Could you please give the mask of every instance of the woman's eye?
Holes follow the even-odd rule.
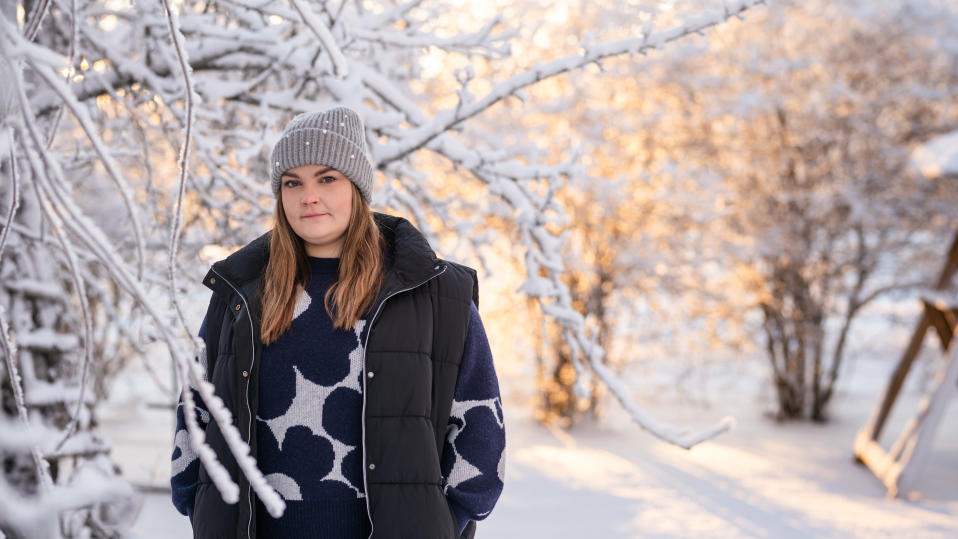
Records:
[[[298,180],[287,180],[284,182],[284,186],[289,188],[294,187],[298,184]]]
[[[331,182],[336,180],[336,176],[325,176],[320,179],[324,183],[331,183]]]

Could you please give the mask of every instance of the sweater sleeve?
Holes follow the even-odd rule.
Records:
[[[192,448],[190,436],[185,424],[184,406],[181,395],[176,410],[176,426],[171,466],[171,478],[172,500],[175,507],[181,514],[192,517],[193,503],[198,481],[200,463]],[[197,420],[203,429],[210,422],[210,416],[198,392],[192,388],[190,389],[196,408]],[[204,319],[199,332],[199,337],[205,339],[206,318]]]
[[[461,534],[470,520],[481,520],[491,512],[503,488],[505,457],[505,433],[502,406],[497,378],[489,345],[477,308],[473,303],[446,434],[441,465],[445,493],[456,519]]]

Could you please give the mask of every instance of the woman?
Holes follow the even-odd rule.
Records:
[[[175,507],[190,517],[195,537],[453,538],[474,536],[475,523],[490,513],[502,489],[505,438],[499,389],[489,346],[477,311],[478,293],[475,270],[437,258],[420,232],[404,219],[369,210],[374,171],[366,152],[364,127],[354,110],[339,107],[321,112],[299,115],[290,122],[271,152],[271,182],[276,199],[274,228],[212,267],[203,282],[213,293],[200,333],[207,346],[207,376],[234,415],[234,421],[269,483],[285,499],[286,511],[278,520],[267,513],[228,451],[222,432],[199,402],[198,419],[205,428],[206,440],[240,487],[240,502],[226,505],[192,450],[182,411],[178,406],[171,481]]]

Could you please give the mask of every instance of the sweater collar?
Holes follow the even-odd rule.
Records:
[[[312,275],[336,276],[338,272],[340,258],[332,258],[307,256],[307,261]]]

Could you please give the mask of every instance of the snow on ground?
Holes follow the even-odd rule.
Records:
[[[735,415],[737,427],[718,439],[687,451],[661,443],[628,422],[628,418],[611,402],[601,423],[565,433],[536,426],[521,407],[506,402],[507,454],[505,489],[493,513],[477,527],[481,537],[627,538],[644,537],[958,537],[958,423],[945,420],[913,500],[886,500],[883,485],[865,468],[852,462],[852,440],[874,405],[891,369],[889,362],[861,361],[855,368],[854,383],[846,383],[834,401],[832,421],[824,425],[801,423],[779,425],[765,415],[771,404],[768,391],[760,388],[763,364],[728,374],[740,383],[713,383],[710,408],[665,395],[645,396],[641,403],[663,420],[695,428],[709,425],[724,415]],[[156,489],[167,488],[172,428],[172,411],[148,407],[131,392],[104,410],[99,419],[115,446],[115,456],[131,483]],[[133,533],[142,538],[189,537],[188,520],[174,511],[167,492],[146,492]],[[913,389],[897,405],[882,440],[885,447],[916,408],[920,394]],[[958,403],[951,403],[949,418],[958,413]]]
[[[558,436],[528,425],[507,424],[510,447],[503,498],[489,519],[479,528],[490,537],[862,537],[958,537],[958,436],[942,436],[920,482],[923,496],[918,502],[884,499],[884,487],[867,470],[853,462],[851,443],[872,402],[845,394],[837,404],[849,407],[826,426],[797,424],[783,428],[747,407],[736,409],[737,428],[715,441],[686,451],[657,442],[630,425],[581,429],[572,436]],[[686,414],[657,410],[683,424],[707,425],[720,409],[717,405],[712,411],[686,410]]]

